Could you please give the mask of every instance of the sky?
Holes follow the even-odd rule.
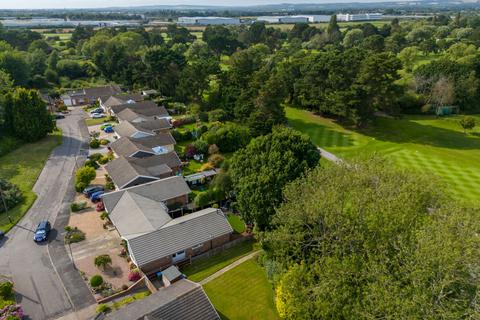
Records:
[[[98,8],[116,6],[128,7],[129,6],[154,5],[176,5],[180,4],[189,5],[218,5],[243,6],[264,4],[287,3],[321,3],[344,2],[354,2],[354,0],[202,0],[129,0],[0,0],[0,9],[44,9],[59,8]],[[377,0],[363,0],[360,2],[372,2]]]

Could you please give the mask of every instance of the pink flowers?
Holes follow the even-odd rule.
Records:
[[[131,271],[130,272],[128,276],[128,280],[134,282],[138,281],[139,279],[140,281],[141,276],[139,272],[140,271],[133,270]]]
[[[6,306],[2,309],[0,309],[0,320],[13,319],[22,319],[24,315],[23,308],[19,305],[10,305]]]

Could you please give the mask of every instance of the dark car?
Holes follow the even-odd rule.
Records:
[[[5,235],[3,231],[0,230],[0,240],[4,238]]]
[[[95,109],[91,111],[90,110],[90,114],[98,113],[102,113],[105,111],[101,108],[97,108]]]
[[[49,234],[51,230],[51,226],[49,222],[49,221],[44,220],[46,221],[41,221],[37,227],[37,228],[34,235],[34,241],[37,242],[41,242],[47,240]]]
[[[87,197],[90,198],[92,194],[97,192],[100,191],[104,191],[104,187],[99,185],[93,185],[88,187],[83,190],[83,194]]]
[[[104,193],[104,191],[98,191],[96,192],[92,194],[91,193],[90,200],[95,203],[101,200],[101,198]]]
[[[57,119],[63,119],[66,117],[62,114],[54,114],[54,118]]]

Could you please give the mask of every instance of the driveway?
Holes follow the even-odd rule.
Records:
[[[66,288],[52,264],[49,248],[53,243],[60,243],[63,248],[62,232],[55,223],[58,214],[65,209],[64,199],[67,194],[67,190],[71,189],[70,183],[77,161],[81,161],[81,153],[85,154],[83,143],[85,133],[79,124],[84,116],[83,110],[79,108],[74,110],[64,119],[58,120],[57,125],[63,130],[63,143],[53,151],[38,179],[33,190],[39,197],[24,217],[7,235],[8,239],[0,248],[0,273],[11,275],[15,284],[18,302],[24,307],[26,319],[41,320],[55,318],[72,311],[75,307],[73,295]],[[38,222],[45,219],[49,220],[54,226],[48,243],[39,244],[33,243],[33,233]],[[70,277],[74,280],[76,275],[72,273]],[[84,301],[89,301],[89,297],[85,297]]]

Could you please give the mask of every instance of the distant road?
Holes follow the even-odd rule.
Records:
[[[72,311],[72,302],[63,284],[52,265],[46,243],[37,245],[33,240],[33,233],[40,220],[48,220],[53,224],[62,207],[63,201],[76,165],[77,156],[81,155],[82,135],[79,123],[83,118],[83,113],[82,109],[76,109],[64,119],[58,120],[57,124],[63,131],[63,143],[53,151],[38,179],[33,189],[38,196],[34,204],[24,217],[6,236],[6,241],[0,242],[0,274],[7,274],[13,277],[18,302],[23,306],[26,315],[25,319],[40,320],[51,319]],[[58,241],[63,230],[53,230],[49,242]]]

